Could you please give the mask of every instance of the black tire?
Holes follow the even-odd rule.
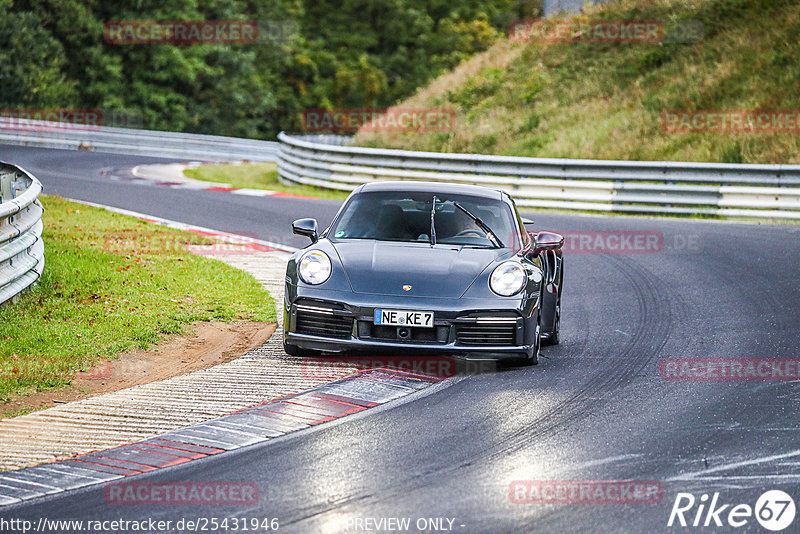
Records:
[[[555,316],[553,330],[548,339],[544,340],[544,345],[549,346],[554,346],[559,344],[560,340],[560,331],[561,309],[561,296],[563,289],[563,265],[558,288],[558,296],[555,308]]]
[[[555,315],[553,331],[547,339],[543,340],[543,344],[547,346],[551,346],[558,345],[560,341],[560,335],[561,303],[560,293],[555,308]]]
[[[542,344],[541,329],[541,311],[537,315],[537,332],[535,344],[533,349],[530,354],[526,354],[525,358],[521,359],[521,364],[528,366],[538,365],[539,361],[540,352]]]

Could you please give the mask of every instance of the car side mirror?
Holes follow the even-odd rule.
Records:
[[[308,237],[312,242],[312,244],[318,242],[318,225],[316,219],[312,218],[304,218],[296,220],[292,223],[292,229],[294,234]]]
[[[562,235],[550,232],[543,231],[535,234],[535,252],[540,252],[548,250],[556,250],[562,248],[564,242],[564,238]]]

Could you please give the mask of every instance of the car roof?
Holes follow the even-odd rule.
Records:
[[[502,200],[504,194],[499,191],[480,186],[464,184],[432,182],[409,181],[391,181],[373,182],[363,185],[359,192],[390,192],[394,191],[403,192],[428,192],[432,194],[460,194]]]

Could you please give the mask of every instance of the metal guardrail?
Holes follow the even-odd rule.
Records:
[[[283,182],[349,191],[366,182],[389,180],[419,180],[478,184],[508,191],[522,207],[608,212],[656,214],[708,215],[778,219],[800,219],[800,165],[746,165],[705,163],[578,160],[424,152],[343,146],[347,139],[341,136],[328,136],[323,144],[318,137],[292,136],[283,132],[278,136],[281,144],[277,154],[278,172]]]
[[[219,136],[84,125],[0,117],[0,143],[41,147],[91,151],[204,161],[274,161],[278,143],[267,141]]]
[[[42,190],[41,182],[21,168],[0,162],[0,304],[16,297],[20,292],[34,284],[40,277],[43,271],[45,262],[42,238],[43,225],[42,220],[43,208],[38,198]]]

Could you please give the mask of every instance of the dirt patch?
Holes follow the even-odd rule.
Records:
[[[181,375],[230,361],[265,343],[276,329],[275,323],[241,321],[233,323],[215,322],[198,322],[191,325],[193,333],[179,336],[171,336],[152,349],[134,351],[122,354],[118,360],[104,361],[89,371],[79,372],[69,386],[15,398],[0,407],[0,418],[13,414],[51,407],[56,405]]]

